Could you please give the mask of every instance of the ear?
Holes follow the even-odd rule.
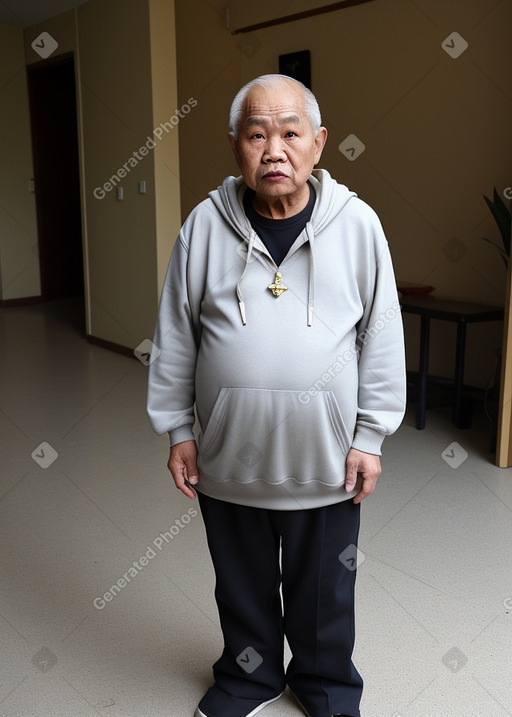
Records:
[[[314,161],[315,165],[319,162],[320,158],[326,142],[328,133],[327,129],[321,126],[315,138],[315,157]]]
[[[234,136],[230,133],[228,135],[228,140],[235,157],[237,164],[239,164],[238,157],[238,145],[237,141]]]

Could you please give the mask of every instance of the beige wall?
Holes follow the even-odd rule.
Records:
[[[10,300],[26,297],[39,296],[40,290],[39,263],[37,253],[37,241],[35,195],[29,192],[29,180],[33,175],[27,82],[24,55],[23,31],[16,27],[0,25],[0,170],[0,300]]]
[[[83,166],[89,283],[90,334],[126,346],[136,346],[147,334],[149,316],[154,305],[153,285],[156,280],[156,262],[153,166],[153,153],[147,149],[140,151],[152,129],[151,71],[149,47],[149,19],[147,3],[136,0],[92,0],[78,9],[78,37],[82,115]],[[148,195],[140,195],[137,188],[140,180],[147,180]],[[116,195],[118,185],[124,189],[124,201],[118,201]],[[113,188],[103,186],[115,175],[119,176],[110,182]],[[123,167],[128,162],[128,171]]]
[[[377,210],[389,240],[399,279],[435,285],[437,296],[498,305],[504,302],[506,272],[497,253],[480,239],[484,235],[500,240],[481,195],[512,185],[510,128],[512,124],[511,47],[512,4],[487,0],[417,0],[382,0],[242,35],[231,35],[225,24],[222,0],[192,0],[177,4],[179,97],[196,94],[199,106],[180,127],[183,216],[228,174],[237,172],[225,139],[229,104],[240,85],[261,73],[278,71],[278,54],[311,49],[312,87],[319,101],[330,136],[321,164]],[[501,345],[501,324],[489,324],[469,327],[466,382],[483,387],[495,363],[495,349]],[[450,376],[455,342],[454,327],[436,322],[432,326],[431,372]],[[350,134],[355,134],[367,148],[355,161],[349,161],[337,147]],[[454,30],[468,42],[468,48],[455,60],[440,45]],[[406,316],[410,368],[417,366],[417,318]],[[249,4],[232,3],[235,20],[241,26],[262,19]],[[297,7],[285,3],[288,12],[304,9],[304,1]]]
[[[169,259],[181,222],[179,159],[179,133],[178,124],[194,109],[189,107],[189,97],[182,103],[182,107],[178,104],[174,4],[173,0],[150,0],[151,71],[152,75],[153,127],[158,132],[154,154],[154,171],[157,253],[157,280],[153,286],[153,298],[159,297]]]
[[[88,282],[88,333],[132,348],[152,332],[158,294],[168,257],[180,224],[179,197],[183,216],[228,174],[238,173],[226,140],[228,107],[234,93],[246,81],[259,74],[278,70],[278,54],[304,49],[312,52],[312,80],[330,136],[321,164],[375,208],[384,222],[399,279],[435,285],[437,295],[495,304],[504,302],[505,274],[498,255],[480,237],[499,237],[481,196],[496,185],[500,192],[512,184],[509,128],[512,124],[511,49],[508,39],[512,6],[492,0],[428,0],[384,0],[234,37],[226,26],[224,0],[189,0],[176,4],[178,95],[176,89],[173,6],[172,0],[92,0],[84,5],[25,32],[25,62],[41,61],[30,45],[43,29],[59,42],[58,52],[76,51],[82,162],[84,244]],[[20,30],[0,27],[5,60],[1,65],[2,207],[0,211],[0,269],[3,299],[39,293],[34,196],[28,193],[27,182],[31,174],[28,107]],[[494,365],[494,351],[501,343],[500,325],[469,327],[467,382],[483,385]],[[187,110],[155,146],[122,179],[126,200],[117,202],[114,190],[98,200],[93,194],[128,161],[160,124],[175,118],[178,109]],[[436,373],[450,374],[454,343],[453,326],[433,324],[431,369]],[[367,148],[351,163],[337,148],[348,134],[356,134]],[[455,30],[469,43],[467,50],[454,60],[440,45]],[[406,316],[410,367],[417,361],[417,319]],[[237,3],[239,24],[254,21],[251,4]],[[138,194],[138,181],[147,180],[148,194]],[[178,132],[180,143],[180,167],[177,162]]]
[[[171,117],[178,106],[174,36],[174,10],[172,0],[91,0],[74,11],[66,13],[25,31],[26,63],[42,60],[30,45],[40,32],[47,31],[59,44],[52,56],[71,51],[75,52],[80,143],[84,256],[86,279],[87,334],[131,349],[152,336],[161,282],[180,223],[180,205],[178,151],[178,129],[173,125],[156,140],[152,131]],[[124,189],[124,201],[118,201],[116,192],[118,185]],[[140,180],[146,181],[146,194],[139,193]]]

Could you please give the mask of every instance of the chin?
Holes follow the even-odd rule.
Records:
[[[259,195],[276,196],[285,196],[289,194],[292,194],[297,191],[297,188],[286,183],[278,183],[267,185],[266,183],[263,187],[259,187],[255,190]]]

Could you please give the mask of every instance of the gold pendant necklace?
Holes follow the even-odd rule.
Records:
[[[288,289],[282,282],[282,275],[278,270],[275,274],[274,283],[270,284],[268,287],[272,292],[275,297],[278,297]]]

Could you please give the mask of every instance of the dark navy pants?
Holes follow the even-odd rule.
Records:
[[[359,528],[360,507],[350,500],[317,509],[281,511],[247,507],[215,499],[198,493],[216,578],[215,594],[224,641],[223,653],[213,667],[216,688],[237,698],[265,701],[279,695],[287,683],[312,717],[326,717],[337,713],[358,716],[363,682],[352,662],[354,642],[354,588],[356,573],[356,550]],[[292,653],[292,658],[285,672],[283,661],[283,646],[285,634]]]

